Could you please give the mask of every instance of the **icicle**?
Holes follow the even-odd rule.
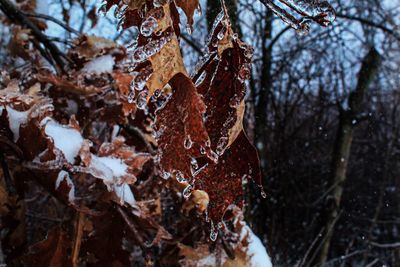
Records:
[[[189,149],[191,148],[193,143],[190,137],[190,135],[187,135],[187,136],[184,141],[184,147],[185,149]]]
[[[187,199],[191,196],[193,190],[193,186],[189,184],[183,191],[183,193],[182,193],[184,198]]]
[[[176,180],[180,183],[183,183],[188,181],[184,178],[184,177],[182,172],[178,171],[175,173]]]
[[[107,2],[103,2],[99,8],[97,12],[100,16],[105,16],[107,11]]]
[[[210,240],[214,242],[216,241],[218,235],[218,231],[215,229],[214,224],[211,220],[210,238]]]

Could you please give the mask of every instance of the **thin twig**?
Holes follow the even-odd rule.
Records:
[[[29,13],[25,12],[23,13],[25,16],[39,18],[48,20],[53,22],[70,32],[71,32],[79,36],[81,35],[81,33],[68,25],[57,19],[51,16],[45,15],[46,14],[33,13]]]
[[[73,266],[75,267],[79,266],[79,256],[81,244],[83,233],[83,229],[85,217],[84,213],[78,211],[76,215],[76,221],[74,239],[73,243],[72,262]]]
[[[382,248],[396,248],[400,247],[400,242],[392,243],[385,244],[377,243],[372,241],[370,242],[369,243],[369,244],[375,247]]]

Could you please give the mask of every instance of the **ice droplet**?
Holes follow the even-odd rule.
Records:
[[[210,236],[210,240],[214,242],[216,241],[218,234],[218,232],[215,228],[213,222],[211,222]]]
[[[187,181],[184,177],[182,172],[181,171],[177,171],[175,175],[176,179],[179,183],[183,183]]]
[[[195,83],[196,88],[197,87],[205,80],[206,76],[207,75],[205,71],[203,71],[199,77],[197,79]]]
[[[117,31],[122,31],[123,29],[124,19],[120,19],[118,22],[117,27]]]
[[[219,163],[218,162],[219,157],[218,154],[211,150],[210,151],[207,156],[215,163]]]
[[[156,89],[154,92],[154,97],[156,98],[160,97],[162,93],[161,89]]]
[[[118,17],[120,8],[117,6],[116,7],[113,14],[116,19]]]
[[[191,148],[193,143],[190,137],[190,135],[187,135],[187,136],[184,141],[184,147],[185,149],[189,149]]]
[[[222,28],[218,34],[217,33],[217,38],[218,40],[222,40],[224,38],[225,34],[225,28]]]
[[[183,193],[182,193],[184,198],[186,199],[190,197],[192,193],[193,189],[193,186],[189,184],[183,191]]]
[[[262,186],[260,184],[259,187],[261,191],[261,195],[264,199],[265,197],[266,199],[267,195]]]
[[[142,22],[140,29],[141,34],[146,37],[150,36],[157,28],[158,26],[157,20],[153,17],[151,16],[147,18],[146,19],[146,20]]]
[[[99,15],[104,16],[105,16],[105,15],[107,11],[107,2],[103,2],[99,8],[97,12]]]
[[[192,26],[188,24],[186,26],[186,30],[189,35],[193,34],[192,33]]]
[[[131,90],[129,94],[127,99],[128,103],[133,103],[134,102],[135,92],[134,90]]]
[[[161,173],[161,177],[166,180],[170,178],[171,174],[171,173],[164,171]]]
[[[191,167],[195,170],[197,170],[199,168],[197,160],[195,158],[191,158]]]
[[[143,91],[139,93],[136,101],[137,105],[138,108],[144,110],[146,108],[147,100],[147,95],[148,95],[147,91]]]
[[[154,0],[153,3],[154,7],[159,7],[165,4],[167,2],[164,0]]]
[[[228,138],[226,137],[221,137],[218,142],[216,150],[216,152],[220,157],[223,154],[228,143]]]
[[[137,39],[133,40],[132,42],[125,47],[128,49],[135,49],[137,47],[138,43]]]
[[[307,19],[304,19],[300,22],[298,27],[296,31],[296,33],[300,36],[304,36],[308,35],[310,30],[311,20],[306,18]]]
[[[125,13],[128,8],[128,5],[123,5],[119,10],[116,18],[118,19],[122,19],[124,17]]]

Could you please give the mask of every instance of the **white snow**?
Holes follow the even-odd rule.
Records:
[[[127,203],[132,206],[136,206],[134,196],[128,184],[124,183],[121,178],[127,174],[128,167],[121,159],[112,157],[100,157],[92,154],[90,164],[85,172],[89,173],[98,179],[102,179],[110,191],[114,191],[120,199],[121,203]],[[63,153],[68,162],[73,164],[83,144],[84,140],[79,131],[68,126],[62,125],[48,117],[42,120],[41,125],[45,127],[45,133],[52,138],[55,146],[58,149]],[[65,178],[71,188],[70,193],[70,199],[74,197],[74,187],[68,173],[64,171],[60,171],[55,185],[57,189]]]
[[[133,194],[128,184],[123,184],[119,185],[114,185],[114,191],[120,199],[122,205],[125,202],[131,205],[132,206],[136,206],[135,204],[136,202]]]
[[[63,180],[66,180],[67,184],[70,188],[69,195],[69,201],[72,202],[74,201],[75,197],[75,188],[73,183],[69,175],[69,173],[63,170],[61,170],[58,175],[55,185],[55,189],[57,190]]]
[[[86,63],[83,68],[82,71],[90,73],[100,74],[105,73],[111,73],[113,69],[115,62],[114,58],[110,55],[105,55],[94,59]]]
[[[92,174],[98,178],[102,179],[109,182],[113,182],[113,177],[117,178],[126,175],[126,173],[128,166],[120,159],[109,157],[100,157],[93,155],[92,156],[91,167],[95,170],[95,174]]]
[[[55,147],[61,151],[68,162],[72,164],[74,163],[75,159],[79,152],[83,143],[83,139],[79,131],[70,127],[61,125],[54,120],[45,118],[44,120],[48,120],[45,126],[45,132],[48,136],[52,138],[54,143]]]
[[[26,123],[28,117],[29,111],[20,112],[20,111],[15,110],[12,108],[8,106],[6,108],[8,116],[9,121],[9,125],[10,129],[13,133],[13,138],[15,143],[19,138],[20,125]]]
[[[259,238],[255,235],[248,225],[247,224],[243,226],[241,234],[241,238],[242,238],[248,234],[248,239],[249,243],[247,249],[247,254],[250,258],[250,266],[253,267],[272,267],[272,264],[269,256],[268,255],[266,250]]]
[[[128,184],[122,183],[120,178],[127,174],[128,167],[121,159],[109,157],[99,157],[95,155],[92,155],[92,159],[90,165],[90,173],[94,176],[102,180],[108,187],[110,191],[114,191],[117,196],[119,197],[121,204],[127,203],[133,207],[136,207],[135,203],[136,203],[134,196]]]

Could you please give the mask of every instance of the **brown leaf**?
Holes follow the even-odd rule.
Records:
[[[182,74],[177,74],[170,82],[173,89],[173,94],[164,107],[157,112],[155,131],[158,138],[160,161],[161,167],[166,174],[180,172],[180,175],[190,180],[192,176],[192,158],[199,157],[203,155],[201,151],[205,154],[208,150],[209,140],[208,135],[203,124],[203,114],[206,108],[201,98],[197,93],[192,83],[189,78]]]
[[[59,228],[57,228],[49,231],[47,236],[44,240],[37,243],[30,247],[27,255],[23,257],[23,262],[32,266],[72,266],[71,260],[68,254],[68,249],[70,249],[71,242],[68,236],[64,231]]]

